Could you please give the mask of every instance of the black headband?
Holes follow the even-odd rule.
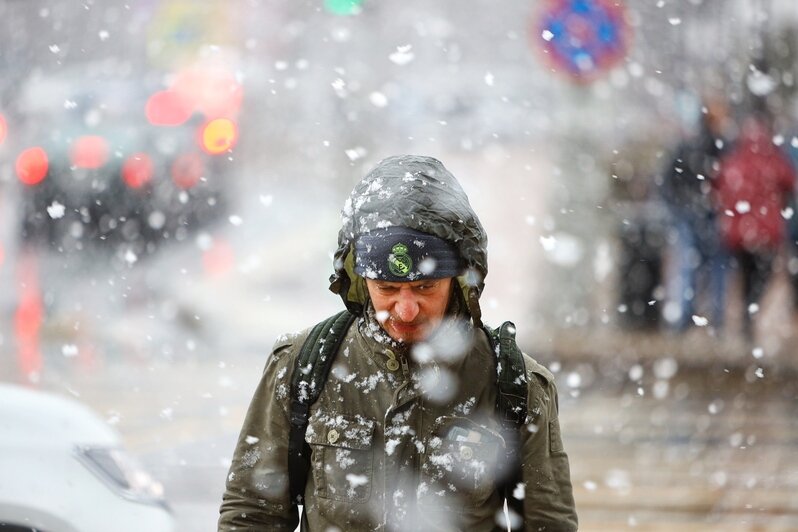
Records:
[[[435,236],[405,227],[395,226],[376,230],[359,236],[355,242],[355,273],[365,278],[396,282],[453,277],[458,276],[461,272],[459,255],[455,246],[447,241]]]

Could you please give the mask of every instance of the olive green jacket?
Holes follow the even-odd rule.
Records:
[[[303,528],[314,531],[431,530],[494,531],[504,503],[496,488],[496,477],[501,469],[504,443],[495,416],[496,384],[495,359],[486,336],[477,328],[467,354],[443,367],[417,365],[375,340],[366,329],[367,320],[359,319],[349,329],[318,401],[312,406],[306,439],[311,449],[311,469],[306,486]],[[220,512],[219,530],[295,530],[299,520],[298,511],[289,498],[287,462],[289,433],[290,385],[295,359],[309,331],[277,340],[251,404],[234,453]],[[577,523],[567,457],[560,438],[556,387],[551,373],[526,355],[529,417],[520,434],[523,486],[517,487],[515,495],[524,495],[524,528],[537,531],[577,530]]]

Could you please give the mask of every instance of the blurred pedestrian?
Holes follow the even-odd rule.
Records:
[[[734,145],[721,159],[716,188],[722,238],[725,245],[734,258],[742,276],[743,300],[743,333],[747,339],[752,340],[754,335],[752,315],[757,312],[759,302],[765,291],[774,260],[785,238],[785,222],[782,211],[788,203],[795,187],[795,174],[788,158],[773,142],[773,134],[767,115],[757,114],[746,119],[741,128],[740,134]]]
[[[498,530],[505,503],[513,512],[513,529],[576,531],[577,524],[568,463],[559,432],[557,390],[551,373],[515,347],[514,327],[507,321],[499,333],[482,327],[479,299],[487,269],[487,237],[460,184],[440,162],[429,157],[397,156],[382,160],[355,188],[345,204],[330,289],[341,296],[347,310],[303,332],[278,339],[251,404],[235,450],[220,513],[219,530],[294,530],[299,520],[298,505],[303,505],[301,530]]]
[[[691,325],[696,311],[696,300],[702,292],[708,296],[712,328],[716,330],[722,329],[724,321],[725,284],[727,257],[720,242],[717,224],[716,210],[713,204],[712,184],[717,172],[718,161],[724,142],[721,131],[726,115],[725,106],[718,100],[708,100],[702,109],[697,132],[679,143],[665,170],[661,191],[669,212],[675,232],[671,257],[673,270],[667,281],[668,303],[665,308],[665,319],[679,331],[683,331]]]
[[[793,312],[798,313],[798,189],[796,189],[790,197],[785,214],[787,229],[787,270],[792,290],[792,301],[791,301]],[[787,139],[792,139],[783,145],[794,171],[798,171],[798,129],[794,125],[791,129],[791,134],[787,135]]]

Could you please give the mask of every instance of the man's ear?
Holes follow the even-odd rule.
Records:
[[[364,294],[363,307],[363,315],[365,316],[367,312],[368,308],[372,306],[370,294],[368,290],[368,284],[367,284],[364,279],[363,283],[365,288],[364,287],[365,296]]]
[[[445,314],[449,316],[456,316],[464,313],[467,307],[466,307],[462,291],[457,278],[451,278],[450,287],[450,295]]]

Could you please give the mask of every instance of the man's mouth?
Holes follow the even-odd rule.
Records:
[[[407,323],[395,321],[391,320],[393,321],[390,322],[393,327],[399,330],[412,330],[417,329],[418,325],[411,323]]]
[[[405,322],[399,321],[393,318],[389,318],[389,323],[392,328],[398,332],[403,333],[411,333],[416,331],[420,329],[423,324],[419,322]]]

